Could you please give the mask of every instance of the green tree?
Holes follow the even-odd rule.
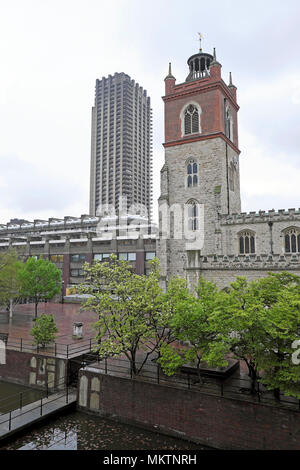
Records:
[[[23,266],[23,263],[19,261],[17,253],[15,250],[8,250],[7,252],[0,255],[0,304],[6,306],[6,308],[10,310],[10,314],[12,317],[12,311],[13,303],[19,298],[20,294],[20,284],[18,275]]]
[[[266,277],[248,283],[244,277],[238,277],[223,294],[224,298],[221,307],[214,315],[215,329],[221,333],[217,339],[227,345],[234,358],[244,361],[247,365],[251,382],[251,392],[256,393],[258,381],[262,382],[269,390],[273,389],[276,397],[280,397],[280,389],[286,394],[300,397],[300,371],[299,366],[293,363],[292,358],[293,350],[292,345],[294,340],[299,339],[300,329],[300,278],[294,274],[284,272],[280,273],[271,273]]]
[[[26,262],[23,269],[20,272],[18,277],[21,284],[21,292],[22,296],[33,299],[35,304],[35,318],[37,318],[37,310],[39,302],[52,299],[55,295],[60,293],[61,289],[61,271],[57,268],[55,264],[42,258],[36,259],[34,257],[30,257]]]
[[[244,361],[248,369],[248,374],[251,379],[251,392],[255,394],[257,387],[257,383],[259,376],[258,358],[262,351],[263,346],[262,342],[263,330],[262,324],[265,311],[263,303],[260,298],[256,296],[251,284],[243,277],[237,277],[235,282],[231,283],[229,288],[221,292],[219,307],[214,313],[211,320],[215,331],[220,331],[216,341],[212,346],[212,350],[216,349],[230,352],[233,358]]]
[[[85,283],[80,286],[80,293],[91,294],[84,304],[84,309],[92,309],[98,314],[98,321],[93,325],[97,332],[96,338],[98,342],[97,350],[100,357],[110,357],[124,354],[129,360],[133,374],[138,374],[149,356],[155,349],[156,343],[152,343],[156,331],[161,325],[162,299],[162,291],[159,285],[159,276],[157,262],[153,263],[151,272],[148,276],[135,274],[128,262],[117,259],[115,255],[111,255],[109,262],[95,262],[91,265],[86,264],[84,268],[86,273]],[[146,356],[141,366],[137,368],[137,353],[139,349],[146,351]]]
[[[152,352],[156,352],[157,356],[156,358],[157,362],[161,355],[161,351],[167,346],[175,342],[176,340],[171,324],[172,320],[177,308],[178,302],[181,302],[190,295],[186,284],[186,280],[178,278],[171,278],[166,293],[162,293],[157,298],[158,305],[154,312],[149,315],[148,320],[153,329],[153,336],[149,341],[147,346],[151,348],[148,354],[152,354]],[[158,261],[154,261],[152,265],[152,271],[155,278],[155,283],[158,287],[160,277]]]
[[[261,381],[268,389],[273,390],[276,398],[280,399],[280,389],[285,395],[289,395],[300,398],[300,369],[299,365],[293,363],[292,356],[294,351],[292,347],[293,341],[300,339],[300,277],[291,273],[284,272],[280,273],[269,273],[269,276],[252,282],[254,295],[261,300],[264,306],[261,324],[262,330],[261,341],[262,347],[257,358],[259,366],[263,372]]]
[[[218,290],[214,284],[201,278],[195,290],[195,294],[189,292],[186,281],[173,281],[175,285],[172,287],[171,294],[177,283],[177,293],[174,294],[174,309],[170,324],[171,328],[176,339],[185,343],[184,347],[178,348],[178,345],[163,345],[161,349],[161,357],[159,361],[165,373],[171,375],[177,371],[182,365],[188,362],[192,362],[196,364],[198,377],[200,382],[202,381],[200,370],[203,363],[204,362],[214,366],[223,366],[228,363],[224,357],[225,352],[224,343],[218,342],[218,348],[215,343],[220,331],[215,329],[215,324],[211,322],[212,316],[219,307],[219,303],[220,299]],[[182,284],[180,289],[178,283]]]
[[[34,344],[44,347],[55,340],[55,335],[58,331],[53,315],[42,314],[39,318],[36,319],[33,327],[30,332],[31,336],[33,336],[34,340]]]

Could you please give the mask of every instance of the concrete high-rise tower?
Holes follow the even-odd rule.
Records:
[[[91,161],[90,186],[90,215],[96,215],[102,207],[102,214],[104,207],[114,207],[118,212],[120,196],[127,198],[127,213],[141,213],[140,205],[144,206],[147,211],[149,221],[151,217],[152,195],[152,113],[150,101],[146,91],[137,83],[124,73],[117,73],[96,81],[95,102],[92,112]]]

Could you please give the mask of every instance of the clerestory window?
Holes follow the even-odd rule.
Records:
[[[244,254],[254,254],[255,252],[255,234],[252,232],[248,231],[244,231],[239,234],[239,253],[243,255]]]
[[[300,229],[295,227],[285,231],[284,239],[285,247],[285,252],[288,253],[299,253],[300,251]]]

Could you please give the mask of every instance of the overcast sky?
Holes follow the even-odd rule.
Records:
[[[187,58],[198,51],[197,32],[203,33],[203,51],[211,53],[215,46],[218,60],[222,65],[222,76],[227,83],[230,70],[238,90],[239,116],[239,141],[241,153],[241,191],[243,211],[291,208],[300,206],[300,152],[299,148],[300,126],[300,0],[253,0],[249,2],[237,0],[214,0],[210,2],[199,0],[109,0],[0,0],[0,223],[5,223],[15,217],[27,219],[86,215],[89,210],[89,186],[91,111],[94,101],[95,80],[116,72],[124,72],[146,89],[151,98],[154,122],[154,213],[156,217],[160,170],[164,162],[163,141],[163,107],[164,81],[170,60],[177,83],[183,82],[187,74]]]

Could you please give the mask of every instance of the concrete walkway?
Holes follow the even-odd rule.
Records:
[[[68,391],[68,395],[63,391],[53,394],[48,397],[25,406],[20,409],[14,410],[8,413],[0,414],[0,441],[21,430],[35,423],[40,421],[53,414],[72,406],[76,403],[77,393],[73,388]]]

